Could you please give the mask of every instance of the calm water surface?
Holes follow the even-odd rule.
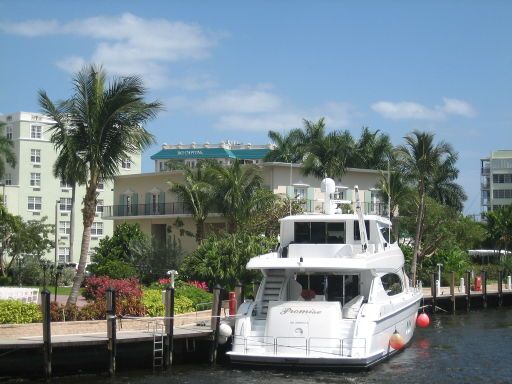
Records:
[[[122,373],[111,379],[105,376],[77,376],[53,379],[52,382],[62,384],[110,383],[115,384],[222,384],[226,383],[255,384],[288,384],[331,383],[400,383],[458,383],[512,383],[512,308],[506,309],[489,309],[465,314],[432,316],[430,328],[416,330],[412,345],[400,354],[366,372],[302,371],[298,370],[260,369],[242,369],[228,366],[188,365],[175,366],[172,371],[153,375],[151,371]]]

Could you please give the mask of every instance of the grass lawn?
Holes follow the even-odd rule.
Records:
[[[57,289],[57,294],[60,295],[66,295],[66,296],[70,294],[72,287],[65,287],[59,286]],[[55,287],[50,285],[46,287],[50,292],[53,296],[55,292]],[[39,288],[40,293],[42,290],[43,292],[43,287],[41,286],[38,287],[36,286],[30,288]],[[82,294],[84,289],[82,288],[80,288],[80,295]]]

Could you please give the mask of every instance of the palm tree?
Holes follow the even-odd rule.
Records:
[[[16,158],[15,153],[13,150],[14,145],[12,140],[8,138],[4,135],[4,131],[6,124],[5,122],[0,122],[0,179],[4,178],[6,167],[6,163],[10,165],[13,169],[16,165]]]
[[[457,154],[452,154],[445,159],[435,170],[434,174],[432,176],[432,184],[428,190],[428,195],[440,203],[455,209],[460,212],[463,210],[463,203],[467,198],[463,188],[453,180],[458,178],[459,171],[455,166],[458,157]]]
[[[195,170],[188,168],[184,168],[184,183],[178,183],[168,182],[172,192],[176,193],[181,200],[192,210],[193,217],[196,222],[196,239],[197,243],[201,243],[205,235],[204,225],[214,201],[213,187],[210,183],[208,168],[210,165],[203,161]]]
[[[325,123],[323,117],[315,123],[304,119],[304,129],[301,134],[299,152],[302,156],[304,166],[303,171],[306,176],[311,174],[319,178],[323,178],[327,176],[333,178],[341,178],[345,172],[347,161],[351,156],[353,145],[353,139],[348,131],[341,132],[337,131],[332,132],[326,135],[325,130]]]
[[[262,178],[257,167],[250,165],[243,165],[236,159],[232,165],[225,167],[219,165],[212,167],[210,171],[217,201],[219,202],[223,215],[227,218],[228,224],[228,233],[235,233],[240,225],[248,219],[252,211],[258,206],[260,198],[264,198],[265,194],[259,194],[258,191],[261,187],[262,182]]]
[[[295,163],[301,161],[300,156],[298,151],[299,141],[299,130],[295,129],[284,135],[272,130],[268,132],[268,136],[276,146],[276,147],[268,152],[265,157],[263,161],[283,162],[288,163]]]
[[[393,147],[391,143],[388,135],[382,133],[378,130],[371,132],[368,127],[363,127],[360,137],[355,144],[352,155],[348,161],[348,166],[355,168],[370,169],[386,169],[388,162],[388,160],[391,156]]]
[[[434,134],[423,132],[415,131],[405,137],[406,144],[396,148],[396,155],[399,168],[405,178],[411,182],[417,189],[419,201],[417,207],[414,252],[411,267],[412,276],[414,284],[416,284],[416,274],[417,264],[420,247],[425,211],[425,198],[429,190],[432,188],[433,182],[432,178],[436,171],[450,156],[454,156],[454,151],[450,145],[442,141],[434,145]]]
[[[388,205],[391,220],[392,219],[399,206],[407,199],[411,192],[409,187],[398,172],[394,172],[390,171],[389,176],[381,171],[380,178],[377,186],[381,200]]]
[[[91,65],[85,67],[74,76],[73,82],[74,94],[70,99],[54,104],[43,90],[39,90],[39,102],[45,114],[51,117],[55,122],[51,129],[51,140],[59,154],[56,162],[63,162],[64,156],[72,156],[73,161],[68,162],[73,171],[65,174],[77,173],[85,182],[86,191],[83,200],[83,233],[78,268],[67,304],[75,304],[83,278],[91,236],[90,230],[95,217],[97,189],[99,181],[110,180],[118,173],[119,165],[124,159],[150,145],[154,140],[153,136],[143,128],[142,124],[155,117],[162,106],[159,102],[146,103],[143,99],[146,92],[141,79],[136,76],[114,78],[110,84],[106,84],[106,74],[102,68]]]

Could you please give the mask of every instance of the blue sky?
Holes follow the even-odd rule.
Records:
[[[460,182],[469,196],[465,213],[479,213],[479,159],[496,149],[512,149],[512,1],[261,1],[257,2],[199,1],[0,1],[0,47],[2,54],[0,77],[0,112],[38,111],[37,89],[45,89],[53,100],[71,96],[71,75],[86,62],[102,63],[109,73],[118,75],[141,74],[149,88],[149,98],[162,101],[167,109],[146,127],[156,136],[157,144],[144,153],[143,171],[153,171],[150,155],[158,151],[162,143],[219,142],[226,139],[256,144],[266,143],[269,128],[283,132],[302,125],[301,120],[325,117],[329,129],[348,129],[357,137],[363,125],[389,133],[394,144],[402,143],[403,136],[414,129],[434,132],[437,139],[450,142],[459,153]]]

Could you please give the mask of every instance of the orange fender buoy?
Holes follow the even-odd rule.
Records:
[[[416,324],[418,327],[425,328],[429,326],[430,322],[429,316],[425,313],[421,313],[417,318],[416,320]]]
[[[405,342],[402,336],[395,330],[395,331],[391,336],[389,342],[390,346],[394,349],[397,350],[401,349],[405,346]]]

